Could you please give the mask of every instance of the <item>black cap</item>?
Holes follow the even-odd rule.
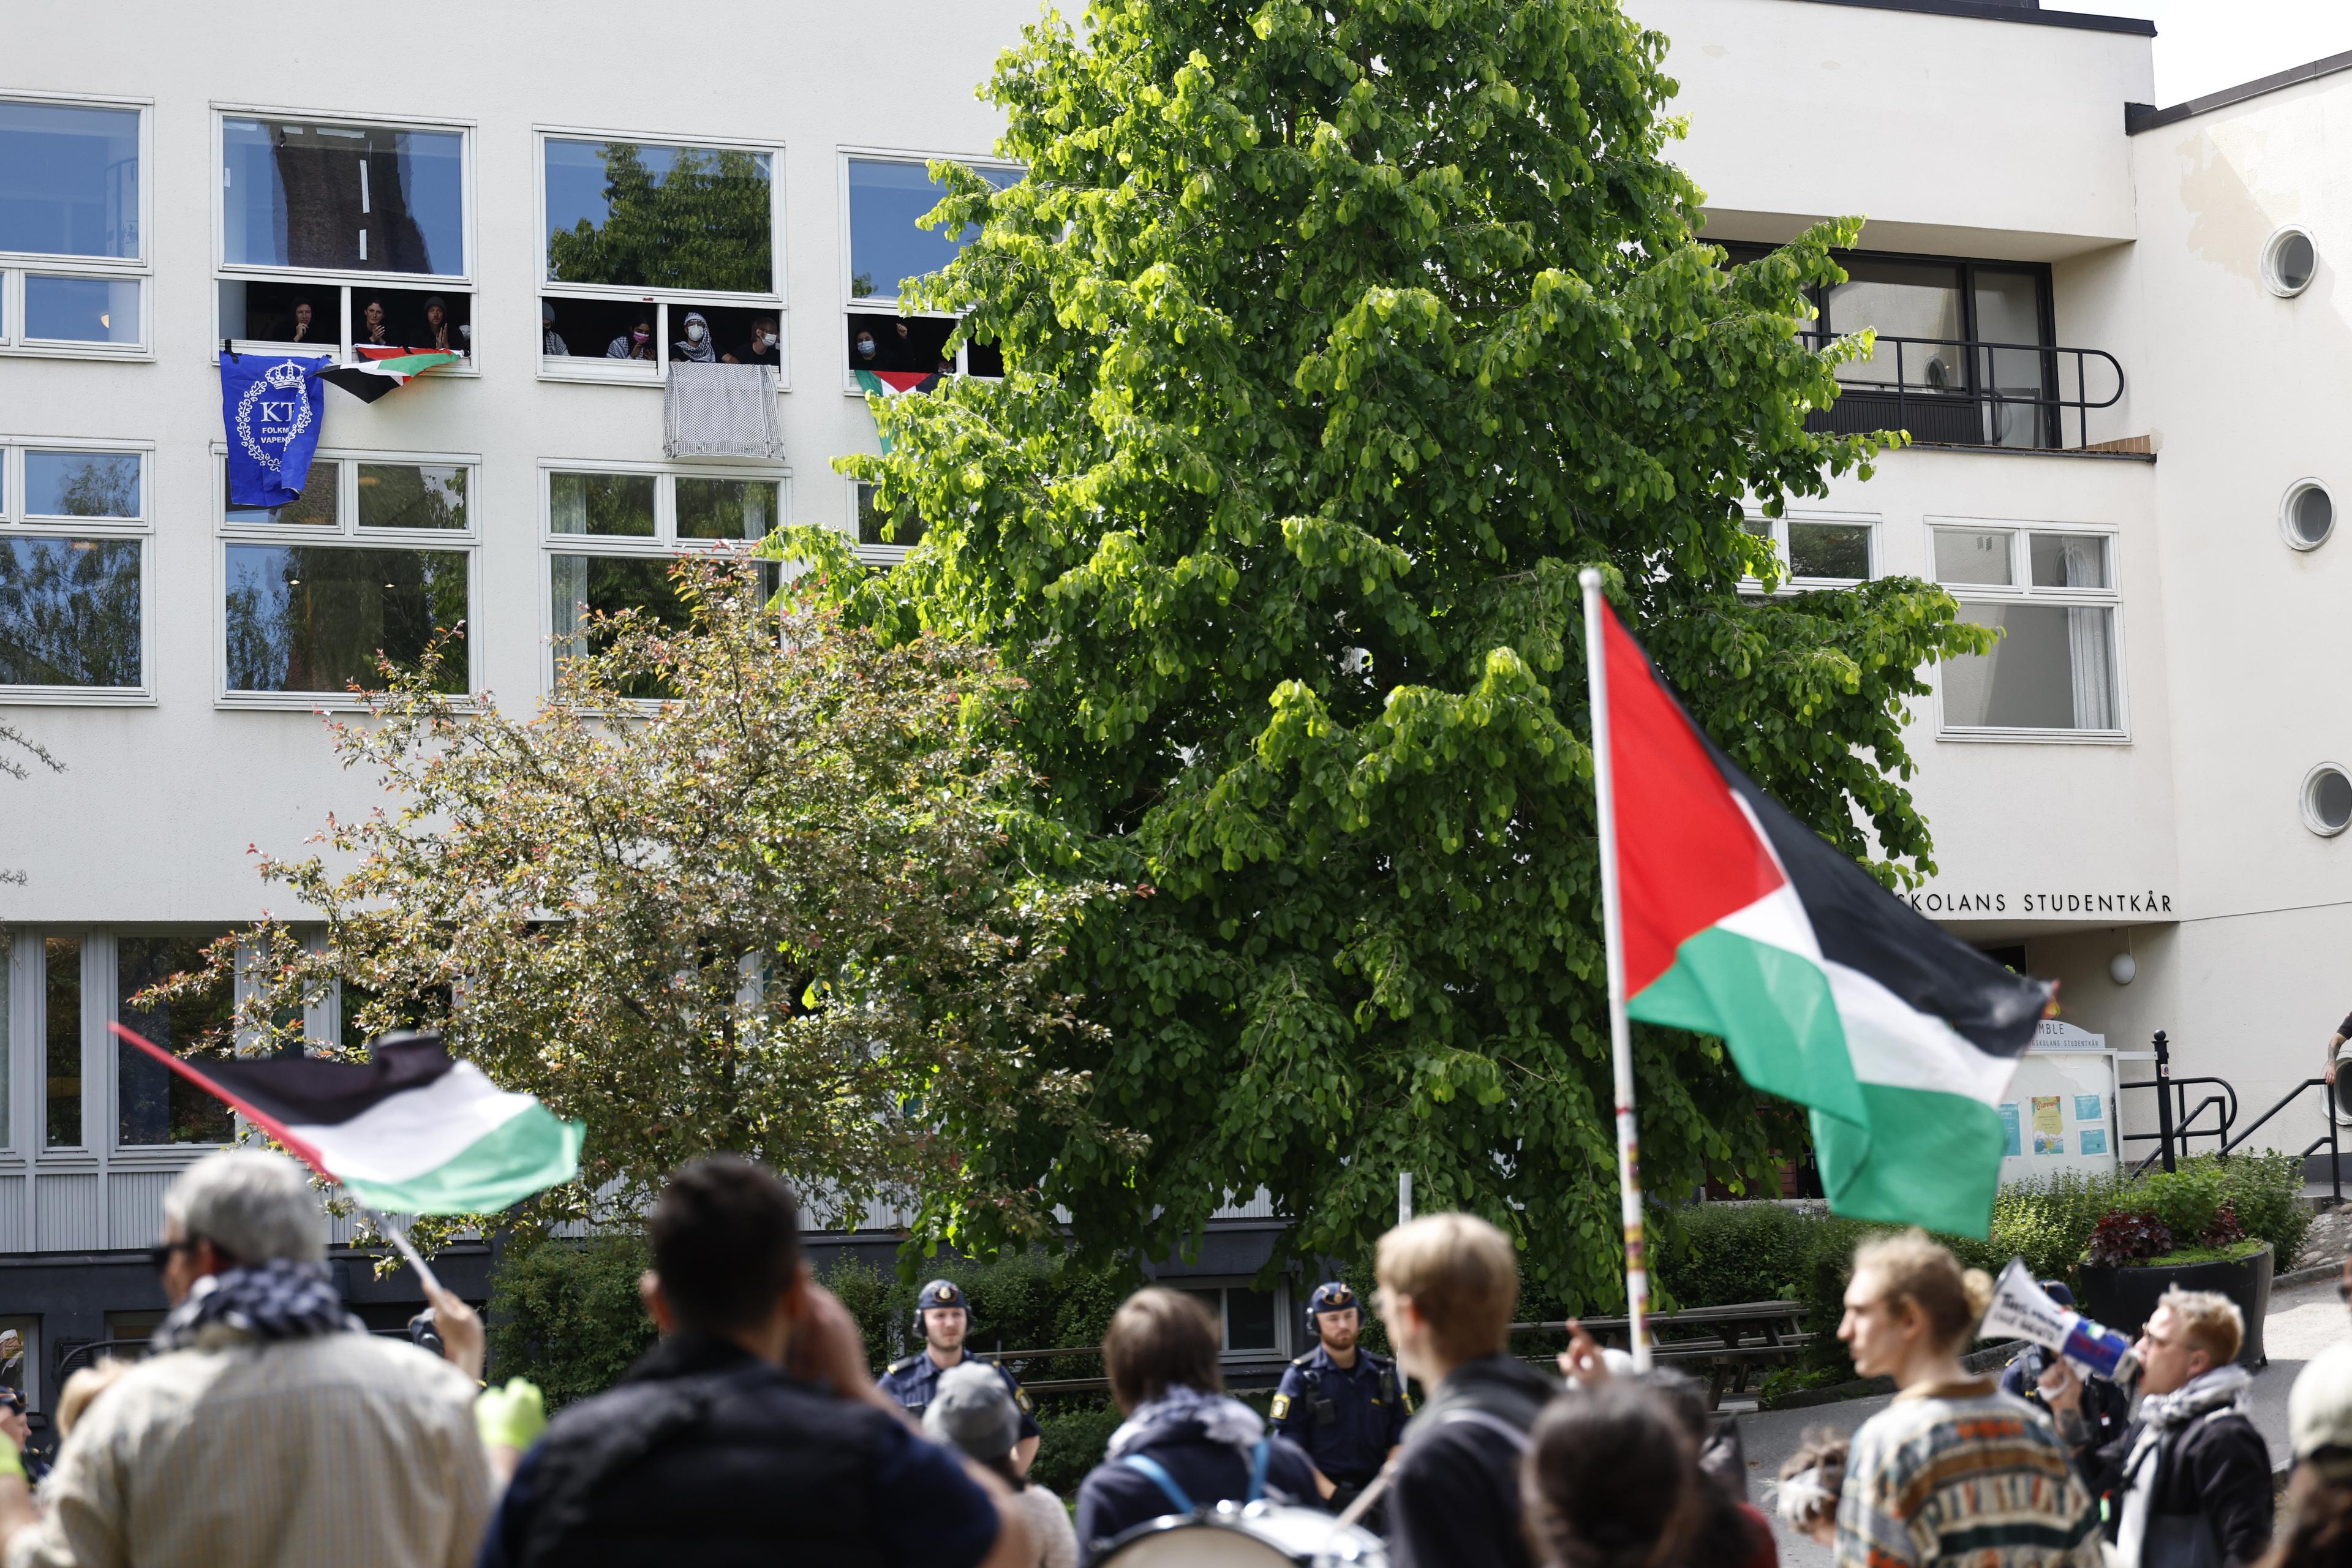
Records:
[[[924,1286],[918,1299],[917,1307],[918,1311],[951,1308],[969,1311],[969,1304],[963,1294],[952,1281],[941,1279],[934,1280]]]

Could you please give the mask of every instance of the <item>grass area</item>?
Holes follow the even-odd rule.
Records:
[[[2268,1243],[2259,1238],[2248,1239],[2221,1247],[2177,1248],[2173,1251],[2130,1266],[2139,1268],[2177,1267],[2198,1264],[2242,1260],[2262,1250]]]

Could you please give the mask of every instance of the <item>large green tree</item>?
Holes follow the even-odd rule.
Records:
[[[964,170],[930,221],[981,232],[924,296],[1003,348],[1008,374],[877,406],[893,451],[841,464],[927,521],[929,540],[901,568],[849,590],[877,626],[987,640],[1024,682],[998,719],[1045,784],[1034,826],[1078,873],[1118,884],[1082,921],[1066,979],[1110,1043],[1065,1047],[1093,1077],[1097,1115],[1150,1136],[1141,1157],[1027,1116],[984,1157],[1066,1207],[1087,1247],[1181,1246],[1228,1193],[1268,1187],[1298,1249],[1362,1257],[1411,1171],[1421,1205],[1479,1209],[1522,1236],[1537,1274],[1575,1300],[1622,1299],[1577,568],[1590,563],[1715,738],[1794,810],[1886,876],[1926,866],[1929,837],[1904,789],[1903,712],[1927,662],[1984,644],[1938,590],[1907,579],[1785,599],[1740,593],[1742,576],[1776,570],[1742,510],[1823,493],[1825,474],[1867,470],[1879,442],[1809,432],[1806,415],[1834,398],[1833,359],[1801,344],[1804,284],[1834,279],[1835,224],[1738,268],[1697,237],[1702,195],[1670,160],[1663,39],[1598,0],[1096,0],[1080,32],[1051,17],[1030,28],[985,89],[1029,177],[1000,194]],[[1713,1041],[1649,1031],[1637,1043],[1645,1172],[1662,1197],[1759,1170],[1777,1134]],[[992,1222],[943,1193],[929,1221],[936,1231],[984,1246]]]

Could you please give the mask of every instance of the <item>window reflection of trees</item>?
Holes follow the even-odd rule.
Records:
[[[462,529],[466,526],[467,471],[463,467],[362,464],[357,474],[359,524],[362,528]]]
[[[224,982],[199,994],[178,996],[148,1007],[132,1005],[134,995],[179,973],[202,972],[207,938],[183,936],[121,936],[116,942],[120,1016],[124,1025],[154,1044],[182,1056],[221,1058],[235,1055],[233,988]],[[134,1047],[117,1040],[117,1139],[123,1145],[226,1142],[234,1134],[233,1116],[225,1104]]]
[[[601,223],[581,215],[569,229],[559,227],[562,216],[551,212],[547,274],[551,281],[761,293],[772,291],[771,155],[733,150],[607,143],[593,148],[605,173]],[[551,160],[577,159],[583,144],[550,142]]]
[[[229,689],[244,691],[331,692],[382,686],[375,664],[379,652],[399,668],[415,668],[437,629],[457,627],[467,616],[469,558],[464,553],[311,545],[239,544],[227,545],[226,648]],[[466,661],[460,647],[435,671],[434,689],[455,695],[467,689]]]
[[[140,517],[140,458],[133,454],[115,453],[79,454],[37,452],[27,454],[28,514],[129,520]]]
[[[137,688],[141,683],[141,543],[134,540],[100,541],[23,537],[0,540],[0,684],[89,688]]]

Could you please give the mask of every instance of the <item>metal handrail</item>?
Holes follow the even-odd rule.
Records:
[[[2169,1043],[2165,1031],[2156,1031],[2152,1040],[2158,1076],[2153,1079],[2116,1085],[2119,1093],[2124,1088],[2158,1089],[2159,1131],[2123,1135],[2125,1141],[2158,1141],[2160,1149],[2131,1171],[2136,1178],[2160,1158],[2168,1171],[2174,1168],[2174,1142],[2191,1136],[2189,1125],[2209,1104],[2215,1107],[2221,1126],[2217,1133],[2194,1133],[2221,1139],[2218,1153],[2224,1156],[2242,1145],[2273,1119],[2315,1087],[2323,1092],[2326,1131],[2294,1156],[2304,1162],[2325,1145],[2329,1153],[2330,1189],[2336,1203],[2343,1204],[2339,1122],[2332,1100],[2333,1089],[2323,1077],[2302,1079],[2241,1131],[2231,1134],[2239,1109],[2234,1085],[2215,1077],[2171,1078]],[[2227,1097],[2209,1095],[2176,1124],[2172,1109],[2190,1084],[2217,1084]]]
[[[1874,341],[1879,347],[1894,346],[1895,379],[1891,383],[1839,380],[1843,392],[1892,396],[1896,400],[1897,428],[1910,429],[1912,403],[1926,408],[1967,405],[1995,407],[2032,407],[2042,424],[2035,447],[2065,449],[2064,419],[2067,409],[2074,410],[2077,425],[2076,448],[2088,447],[2087,414],[2115,406],[2122,396],[2126,381],[2118,361],[2107,351],[2040,343],[2012,343],[1979,340],[1919,338],[1879,334]],[[2041,373],[2041,390],[2032,395],[1981,384],[1990,355],[2001,353],[2034,354]],[[1939,360],[1930,353],[1921,381],[1914,383],[1906,373],[1906,355],[1916,350],[1962,349],[1963,375],[1958,385],[1926,379]],[[2102,401],[2087,399],[2087,362],[2094,357],[2104,361],[2114,375],[2115,390]],[[2072,356],[2077,397],[2062,396],[2059,366],[2062,356]],[[1799,338],[1817,349],[1848,334],[1806,329]]]

